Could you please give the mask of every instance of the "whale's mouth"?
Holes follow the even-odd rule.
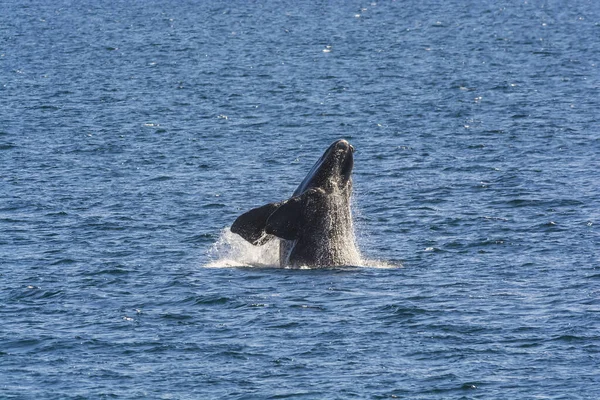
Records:
[[[341,184],[346,184],[350,180],[354,162],[353,163],[353,159],[354,147],[346,142],[348,146],[345,150],[340,165],[341,166],[340,171]]]

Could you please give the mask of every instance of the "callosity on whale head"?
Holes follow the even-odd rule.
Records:
[[[280,239],[280,265],[293,267],[304,266],[322,266],[351,265],[360,262],[360,256],[355,244],[350,202],[352,190],[352,182],[351,175],[354,163],[353,156],[354,148],[345,140],[338,140],[331,145],[314,165],[290,198],[281,202],[271,203],[251,210],[238,217],[231,227],[231,231],[241,236],[254,245],[260,245],[276,237]]]

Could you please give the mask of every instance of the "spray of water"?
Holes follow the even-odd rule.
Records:
[[[273,239],[261,246],[255,246],[243,239],[242,237],[231,232],[230,228],[226,228],[221,231],[219,239],[213,244],[208,253],[209,259],[213,260],[205,267],[217,268],[226,267],[271,267],[275,268],[280,266],[279,257],[279,239]]]
[[[320,206],[325,213],[322,217],[324,221],[324,236],[321,241],[327,244],[321,247],[327,254],[321,259],[326,260],[333,265],[362,265],[362,258],[357,245],[352,216],[351,197],[347,193],[348,188],[339,189],[337,185],[332,185],[333,190],[329,195],[325,197],[325,204]]]
[[[280,268],[279,255],[279,248],[280,240],[274,239],[261,246],[254,246],[242,238],[238,235],[232,233],[229,228],[225,228],[221,232],[219,239],[213,244],[208,253],[210,261],[205,267],[210,268],[254,267],[261,268]],[[346,266],[374,268],[398,268],[398,266],[387,263],[383,261],[363,258],[357,250],[355,257],[355,261],[346,263]]]
[[[330,265],[378,268],[396,268],[396,266],[377,260],[365,259],[358,249],[351,212],[331,212],[339,211],[338,207],[351,207],[348,199],[342,200],[344,196],[328,196],[327,213],[325,219],[325,237],[321,240],[328,243],[320,248],[327,249],[330,254],[321,259],[329,259]],[[280,239],[274,238],[261,246],[255,246],[246,241],[242,237],[231,232],[229,228],[225,228],[221,232],[219,239],[213,244],[208,253],[211,262],[205,266],[212,268],[243,267],[280,268]]]

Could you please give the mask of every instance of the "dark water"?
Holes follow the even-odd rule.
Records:
[[[322,399],[600,398],[600,123],[600,6],[594,1],[527,1],[269,2],[91,2],[3,0],[0,23],[0,398]],[[224,231],[243,210],[287,197],[330,142],[345,137],[357,148],[354,180],[357,233],[366,266],[318,270],[235,267],[229,256],[251,257]]]

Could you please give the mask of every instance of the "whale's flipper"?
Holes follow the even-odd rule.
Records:
[[[287,240],[292,240],[297,239],[301,222],[302,210],[303,196],[297,196],[291,198],[286,201],[282,202],[280,206],[268,217],[265,232]]]
[[[282,203],[270,203],[260,207],[251,210],[243,214],[236,219],[231,227],[231,231],[239,235],[246,240],[254,245],[261,245],[267,242],[271,237],[265,233],[265,229],[269,216],[275,211],[277,210]]]

